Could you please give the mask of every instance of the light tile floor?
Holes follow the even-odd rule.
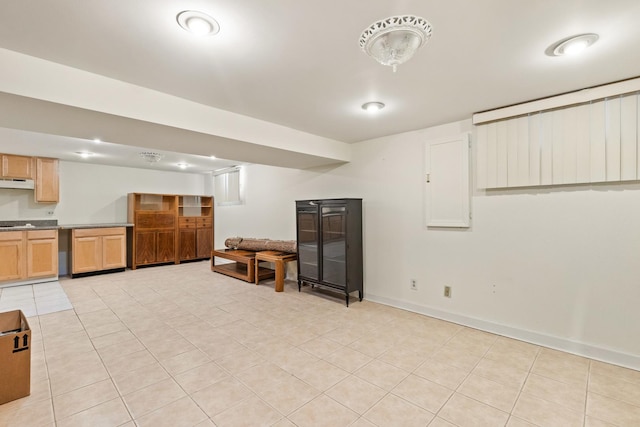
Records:
[[[343,298],[305,289],[299,294],[295,283],[287,282],[284,293],[274,293],[272,281],[256,286],[211,272],[205,262],[142,269],[60,282],[72,303],[73,309],[28,318],[33,330],[31,396],[0,406],[0,426],[272,426],[370,426],[461,426],[552,426],[640,426],[640,372],[634,371],[483,332],[371,302],[354,302],[346,309]]]
[[[64,310],[69,310],[73,308],[66,294],[58,281],[28,285],[0,288],[0,312],[4,312],[19,309],[21,309],[27,317],[46,314]]]

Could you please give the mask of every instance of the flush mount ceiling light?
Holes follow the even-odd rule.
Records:
[[[203,36],[214,35],[218,33],[220,29],[218,22],[213,18],[206,14],[198,11],[187,10],[179,13],[176,18],[179,25],[185,30],[197,36]]]
[[[160,161],[163,156],[160,154],[156,152],[140,152],[139,154],[141,158],[145,161],[149,163],[155,163]]]
[[[368,112],[373,113],[377,112],[385,107],[385,104],[381,102],[367,102],[362,105],[362,109]]]
[[[431,24],[423,18],[410,15],[390,17],[376,22],[367,27],[360,36],[359,43],[363,51],[384,65],[391,66],[395,72],[398,66],[411,58],[419,48],[425,44],[431,36],[432,30]]]
[[[555,56],[574,55],[585,50],[587,48],[594,44],[600,37],[594,33],[587,33],[569,37],[561,40],[553,44],[546,50],[546,54],[550,56]]]
[[[185,163],[178,163],[175,165],[181,169],[185,169],[190,166],[189,164]]]

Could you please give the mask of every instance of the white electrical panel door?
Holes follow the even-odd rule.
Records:
[[[427,227],[470,227],[469,139],[469,135],[465,133],[456,137],[427,142],[425,146],[425,214]]]

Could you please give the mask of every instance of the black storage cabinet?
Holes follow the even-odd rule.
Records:
[[[362,199],[340,199],[302,200],[296,201],[298,287],[300,292],[302,284],[325,287],[344,293],[347,307],[348,306],[350,293],[358,291],[359,300],[362,301],[363,293],[363,259],[362,236]]]

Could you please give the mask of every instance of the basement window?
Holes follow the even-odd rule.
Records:
[[[234,205],[242,204],[241,191],[241,167],[231,167],[213,173],[214,177],[215,197],[217,206]]]

